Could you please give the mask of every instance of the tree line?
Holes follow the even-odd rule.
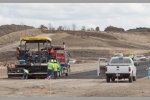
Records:
[[[77,26],[74,24],[73,23],[71,27],[63,26],[64,25],[60,25],[57,27],[52,26],[52,24],[49,24],[47,28],[45,25],[40,25],[40,28],[46,30],[56,30],[61,31],[65,30],[78,31],[76,30],[81,31],[98,31],[96,32],[100,31],[100,30],[99,26],[98,26],[94,28],[86,28],[86,26],[82,26],[81,29],[77,29]]]
[[[68,31],[66,30],[71,31],[91,31],[100,32],[101,31],[99,26],[88,28],[85,26],[83,26],[79,29],[77,29],[77,25],[73,24],[71,24],[73,25],[69,27],[61,25],[57,27],[53,27],[50,23],[48,26],[49,27],[47,27],[43,25],[40,26],[41,29],[48,30],[53,30],[64,31]],[[110,26],[107,27],[103,30],[106,32],[150,32],[150,28],[142,27],[137,28],[133,29],[126,30],[122,28],[116,27],[110,25]]]

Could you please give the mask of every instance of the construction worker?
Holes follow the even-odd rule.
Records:
[[[132,59],[135,57],[133,56],[135,55],[131,54],[127,57],[130,57]]]
[[[55,56],[55,51],[53,47],[51,47],[50,51],[49,51],[52,58]]]
[[[64,50],[66,47],[65,42],[63,42]]]
[[[20,44],[16,49],[16,54],[18,60],[20,56],[20,48],[21,50]]]
[[[50,61],[49,59],[48,66],[47,70],[48,68],[48,74],[47,79],[52,79],[53,69],[54,68],[53,59],[51,59]]]
[[[56,60],[59,68],[58,70],[59,78],[61,76],[62,72],[62,67],[58,59]]]
[[[17,48],[19,51],[21,49],[21,45],[20,44]]]
[[[23,71],[23,77],[22,78],[24,79],[28,79],[29,70],[28,70],[24,68]]]
[[[51,46],[50,53],[54,53],[54,48],[52,47]]]
[[[59,71],[59,65],[57,63],[56,58],[54,61],[54,79],[57,79],[58,69]]]
[[[18,60],[20,56],[20,52],[17,48],[16,52],[16,56]]]

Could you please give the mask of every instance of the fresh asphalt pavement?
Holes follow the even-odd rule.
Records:
[[[97,77],[97,73],[96,70],[92,70],[90,71],[82,72],[71,74],[67,77],[64,78],[66,79],[99,79],[99,77]],[[137,68],[137,78],[143,78],[147,76],[148,72],[148,67],[150,67],[150,61],[140,61],[142,62],[138,62],[138,66],[136,66]]]

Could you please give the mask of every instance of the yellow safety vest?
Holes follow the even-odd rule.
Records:
[[[51,70],[53,69],[53,63],[49,62],[48,63],[48,69]]]
[[[54,71],[58,71],[59,65],[56,63],[54,63]]]
[[[130,58],[134,58],[134,55],[129,55]]]
[[[20,51],[21,47],[20,46],[17,47]]]

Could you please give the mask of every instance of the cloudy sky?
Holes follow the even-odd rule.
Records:
[[[57,4],[53,3],[46,4],[42,3],[42,4],[38,3],[28,4],[12,4],[10,3],[6,4],[2,4],[1,2],[0,7],[0,25],[7,24],[24,24],[31,25],[35,27],[39,27],[42,24],[48,26],[50,22],[54,27],[61,25],[66,26],[71,28],[72,24],[76,24],[77,28],[79,29],[83,26],[90,27],[94,27],[99,26],[101,30],[104,30],[104,28],[110,25],[116,26],[117,27],[121,27],[125,29],[140,27],[150,27],[150,4],[134,3],[127,3],[123,4],[115,3],[111,4],[107,3],[101,3],[97,4],[91,3],[83,4],[85,3],[78,3],[74,4],[68,3],[55,3]]]

